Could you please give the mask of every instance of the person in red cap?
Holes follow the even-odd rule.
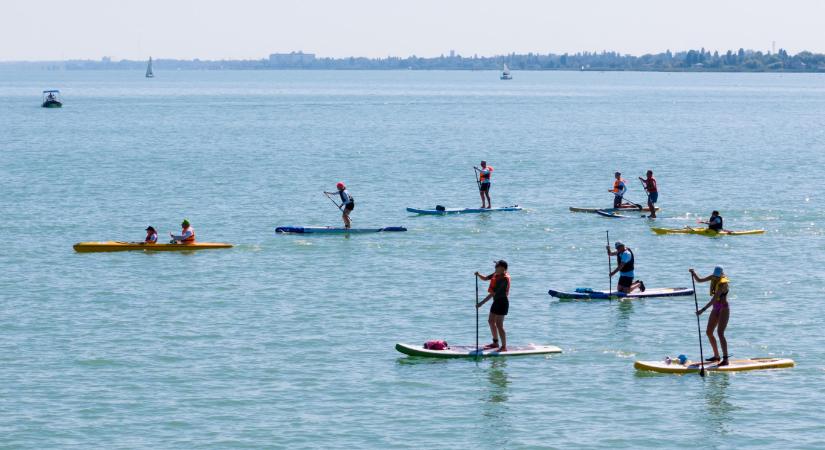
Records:
[[[340,197],[341,203],[338,207],[342,212],[342,218],[346,229],[351,228],[351,220],[349,215],[354,208],[354,198],[350,195],[343,182],[338,182],[336,186],[337,188],[337,193]],[[334,192],[325,192],[325,194],[330,195],[337,194]]]

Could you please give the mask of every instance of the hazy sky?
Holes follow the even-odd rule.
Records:
[[[260,59],[271,53],[301,50],[323,56],[436,56],[452,49],[463,55],[489,55],[513,52],[554,53],[611,50],[635,54],[704,47],[708,49],[748,48],[770,50],[772,41],[793,53],[802,50],[825,52],[825,0],[764,1],[760,0],[646,0],[317,0],[1,0],[0,11],[0,60],[98,59],[105,55],[118,59],[171,58],[232,59]]]

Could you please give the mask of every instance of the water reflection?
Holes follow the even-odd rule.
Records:
[[[492,360],[488,372],[488,379],[490,386],[489,396],[487,401],[491,403],[502,403],[508,401],[508,386],[510,383],[506,371],[506,361]]]
[[[726,434],[730,431],[729,426],[732,419],[732,414],[737,408],[727,401],[726,391],[730,384],[730,375],[722,373],[716,373],[707,375],[704,392],[707,408],[707,419],[719,434]]]

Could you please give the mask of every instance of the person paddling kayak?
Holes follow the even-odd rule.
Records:
[[[647,203],[650,213],[648,216],[650,218],[656,218],[655,205],[658,200],[658,191],[657,182],[653,175],[653,170],[648,170],[646,174],[646,178],[639,177],[639,179],[643,184],[648,196]]]
[[[488,289],[488,295],[475,306],[479,308],[492,298],[493,302],[488,317],[488,322],[492,336],[492,343],[484,346],[484,349],[491,349],[498,348],[498,352],[507,352],[506,337],[506,333],[504,327],[504,321],[509,309],[509,300],[510,276],[508,272],[508,266],[507,262],[503,260],[498,260],[495,265],[495,271],[492,275],[485,276],[476,271],[475,274],[479,279],[490,282]],[[502,343],[499,346],[499,337]]]
[[[609,245],[606,246],[607,250],[609,256],[617,256],[617,267],[610,274],[611,277],[618,272],[620,276],[617,285],[617,291],[628,294],[638,288],[642,293],[647,289],[641,280],[634,282],[635,271],[635,256],[630,248],[626,247],[623,243],[618,241],[614,243],[616,251],[612,251]]]
[[[347,229],[351,228],[351,220],[349,216],[355,207],[354,198],[349,193],[344,182],[338,182],[336,186],[338,192],[323,192],[328,195],[333,195],[338,194],[341,202],[341,204],[337,205],[342,212],[342,218],[345,228]]]
[[[708,225],[708,229],[716,231],[722,231],[724,227],[723,219],[718,211],[714,210],[711,215],[708,221],[701,221],[698,223],[706,224]]]
[[[712,305],[713,308],[708,319],[706,333],[711,344],[714,356],[705,360],[711,362],[715,362],[720,361],[720,357],[714,332],[715,328],[722,351],[722,356],[719,366],[727,366],[729,357],[727,341],[725,335],[725,331],[729,321],[730,313],[730,309],[727,300],[729,289],[729,281],[724,272],[722,266],[716,266],[712,274],[706,277],[699,277],[692,268],[689,271],[696,282],[700,283],[710,281],[710,291],[711,299],[705,306],[695,313],[700,316]]]
[[[622,177],[620,172],[615,172],[614,176],[615,178],[613,185],[613,188],[608,191],[614,193],[614,201],[613,208],[621,208],[622,206],[623,197],[627,190],[626,181]]]
[[[488,166],[486,161],[483,160],[480,162],[481,168],[473,167],[479,173],[478,185],[482,203],[481,209],[490,209],[491,207],[490,191],[491,183],[491,178],[493,170],[493,166]]]
[[[144,243],[150,244],[154,244],[157,243],[158,238],[158,234],[154,227],[150,226],[146,228],[146,230],[147,234],[145,238]]]
[[[180,235],[175,235],[171,233],[170,234],[174,243],[190,244],[195,243],[196,240],[195,231],[188,220],[189,219],[184,219],[181,224],[182,230]]]

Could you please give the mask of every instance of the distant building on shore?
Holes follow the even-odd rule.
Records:
[[[311,64],[316,60],[315,53],[304,53],[300,50],[299,52],[281,53],[274,53],[269,55],[269,64],[273,66],[291,66],[298,67]]]

